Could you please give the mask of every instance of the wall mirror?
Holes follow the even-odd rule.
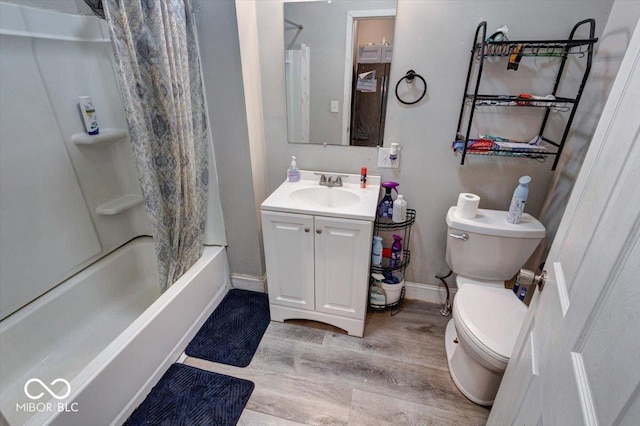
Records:
[[[361,146],[382,146],[395,27],[396,0],[284,1],[284,27],[285,75],[288,142],[293,143],[306,143]]]

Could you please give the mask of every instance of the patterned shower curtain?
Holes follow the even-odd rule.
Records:
[[[206,203],[208,180],[207,132],[203,90],[193,12],[189,0],[102,0],[109,27],[117,65],[117,72],[132,144],[146,206],[152,225],[160,277],[160,286],[163,292],[180,277],[201,256],[206,214]]]

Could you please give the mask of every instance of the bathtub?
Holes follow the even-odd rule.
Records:
[[[224,247],[205,247],[202,257],[173,285],[161,296],[157,282],[158,275],[152,238],[142,237],[128,243],[69,279],[56,288],[0,323],[0,410],[5,421],[10,425],[96,425],[121,424],[139,404],[168,367],[175,362],[203,323],[223,298],[230,287],[228,263]]]

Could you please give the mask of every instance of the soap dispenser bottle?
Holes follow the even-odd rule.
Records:
[[[525,206],[528,195],[528,185],[531,181],[531,176],[522,176],[519,180],[519,184],[516,188],[513,195],[507,217],[507,222],[510,223],[515,224],[519,223]]]
[[[291,162],[289,167],[287,171],[287,178],[289,182],[298,182],[300,179],[300,173],[297,167],[296,161],[296,157],[295,156],[291,156]]]
[[[394,201],[391,194],[392,189],[398,193],[397,187],[400,183],[390,181],[388,182],[384,182],[380,185],[385,189],[385,194],[378,207],[378,215],[380,218],[391,219],[393,215],[393,203]]]

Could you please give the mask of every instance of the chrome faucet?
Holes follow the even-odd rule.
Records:
[[[331,188],[335,186],[342,186],[342,175],[335,176],[335,181],[333,176],[329,175],[330,176],[325,176],[324,173],[321,177],[320,175],[320,180],[319,184],[323,186],[327,186]]]
[[[330,187],[342,187],[343,185],[342,179],[342,175],[338,175],[333,181],[333,176],[329,176],[327,177],[326,175],[322,174],[320,178],[319,185]]]

